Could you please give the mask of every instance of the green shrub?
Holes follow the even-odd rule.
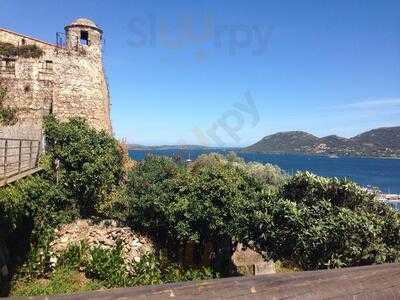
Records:
[[[286,261],[306,270],[364,265],[376,263],[394,262],[400,259],[400,219],[398,213],[355,184],[344,180],[322,178],[309,173],[298,173],[285,184],[280,195],[265,197],[262,201],[262,208],[255,212],[253,221],[249,223],[248,231],[251,236],[246,238],[248,243],[253,242],[258,249],[265,252],[271,259]]]
[[[27,58],[39,58],[43,56],[44,55],[44,51],[39,47],[36,45],[22,45],[24,46],[19,46],[18,50],[18,54],[20,57]]]
[[[122,248],[121,243],[117,243],[117,245],[111,249],[104,249],[99,247],[89,248],[84,242],[79,245],[71,245],[67,250],[59,259],[57,267],[67,268],[73,270],[82,270],[85,274],[87,278],[90,278],[98,282],[103,286],[107,288],[120,287],[128,287],[137,285],[156,284],[161,283],[161,273],[158,262],[154,256],[148,256],[143,258],[141,262],[128,265],[124,260],[122,256]]]
[[[102,284],[108,288],[117,287],[125,287],[133,285],[132,279],[129,275],[124,260],[122,256],[122,246],[119,242],[117,246],[110,250],[99,248],[94,248],[90,250],[90,259],[85,269],[86,275],[90,278],[94,278],[102,282]]]
[[[14,46],[13,44],[9,43],[0,42],[0,56],[8,57],[12,57],[19,56],[25,58],[39,58],[43,56],[44,52],[41,48],[36,45],[30,45]]]
[[[162,157],[150,156],[140,163],[138,167],[128,174],[128,180],[126,192],[129,198],[125,201],[126,209],[122,210],[126,212],[125,218],[138,229],[144,230],[150,234],[161,239],[166,238],[169,230],[174,230],[173,226],[170,222],[174,215],[171,215],[171,210],[174,210],[173,203],[171,186],[171,180],[176,177],[178,173],[183,172],[171,159]]]
[[[179,282],[198,280],[212,279],[219,276],[209,268],[185,268],[172,262],[165,258],[158,258],[153,254],[148,254],[142,257],[139,262],[134,262],[129,266],[124,265],[121,259],[119,249],[106,250],[100,249],[95,249],[92,254],[99,257],[93,256],[93,260],[88,275],[99,280],[107,287],[114,287],[150,285]],[[94,273],[93,268],[96,270]]]
[[[23,179],[13,184],[0,189],[0,223],[3,228],[9,228],[6,230],[2,230],[2,237],[6,236],[16,229],[27,219],[31,219],[36,226],[47,225],[54,227],[59,224],[69,221],[76,216],[74,209],[74,204],[70,197],[69,193],[61,186],[55,184],[38,176],[32,176]]]
[[[101,289],[102,285],[95,281],[86,279],[83,275],[77,271],[66,268],[59,268],[52,273],[49,279],[25,279],[17,281],[13,286],[11,292],[11,296],[22,296],[26,297],[50,295],[68,294],[72,293],[88,291]]]
[[[131,266],[133,278],[134,276],[135,285],[150,285],[166,283],[171,283],[188,281],[212,279],[218,278],[219,274],[214,272],[211,268],[204,267],[198,268],[188,268],[172,262],[165,257],[159,258],[152,254],[148,254],[141,258],[140,262],[135,263]]]
[[[163,283],[172,283],[190,281],[195,281],[211,279],[219,278],[219,273],[213,271],[210,267],[190,268],[185,268],[177,264],[174,264],[168,261],[167,260],[168,265],[164,272]]]
[[[131,197],[128,195],[126,186],[124,184],[123,186],[119,186],[114,189],[107,195],[103,198],[99,200],[95,207],[97,212],[106,219],[113,219],[117,220],[121,222],[126,222],[127,216],[131,215],[131,204],[130,206]]]
[[[274,165],[270,164],[264,164],[255,162],[251,162],[246,164],[241,167],[246,171],[247,175],[253,178],[260,183],[266,185],[271,188],[275,187],[277,188],[284,184],[287,179],[286,173],[278,167]]]
[[[0,42],[0,56],[10,57],[17,56],[18,52],[18,47],[14,46],[13,44],[9,43]]]
[[[90,257],[90,253],[88,245],[84,242],[83,241],[78,244],[75,244],[69,245],[68,249],[58,258],[57,265],[59,267],[73,269],[80,269],[88,264],[89,259]]]
[[[162,272],[163,272],[161,264],[159,259],[155,255],[149,254],[143,257],[142,257],[140,261],[136,263],[134,263],[130,266],[132,275],[133,285],[154,285],[163,283]]]
[[[18,109],[4,106],[4,102],[7,95],[7,89],[3,88],[0,85],[0,126],[10,126],[15,125],[18,121],[17,115],[18,111]]]
[[[230,164],[205,164],[200,167],[196,166],[189,170],[177,167],[169,158],[147,157],[129,176],[127,193],[132,197],[130,210],[132,214],[129,219],[135,226],[157,235],[168,236],[173,240],[201,242],[211,239],[218,240],[222,235],[230,234],[236,230],[234,220],[244,213],[243,209],[254,204],[256,194],[261,191],[261,187],[240,169]]]
[[[127,219],[136,229],[145,231],[153,236],[160,247],[170,249],[169,254],[175,259],[182,260],[182,253],[173,250],[177,248],[184,248],[187,243],[192,242],[197,244],[194,264],[200,264],[205,254],[205,244],[211,244],[215,259],[210,263],[222,273],[226,273],[232,249],[232,239],[245,233],[241,231],[245,228],[241,223],[252,217],[251,213],[258,204],[257,195],[263,191],[262,185],[246,174],[244,170],[232,163],[207,163],[208,157],[212,160],[220,158],[216,154],[209,157],[202,156],[191,168],[178,167],[170,158],[148,157],[142,161],[134,171],[129,174],[127,190],[130,200],[123,203],[126,207]]]
[[[256,162],[251,162],[247,163],[241,158],[237,156],[234,152],[230,152],[226,157],[220,154],[215,153],[200,155],[193,163],[190,168],[195,172],[206,167],[228,165],[234,166],[244,171],[247,175],[251,177],[260,184],[267,186],[269,189],[281,186],[286,181],[287,177],[284,171],[278,167],[270,164],[264,164]]]
[[[71,221],[83,213],[92,213],[95,209],[95,204],[112,190],[116,190],[123,176],[122,158],[116,140],[104,133],[99,133],[87,126],[84,121],[74,120],[62,124],[50,116],[46,121],[46,127],[48,150],[42,161],[46,171],[37,176],[32,176],[0,189],[0,243],[8,245],[8,249],[11,255],[10,271],[17,268],[18,276],[26,278],[39,278],[48,274],[53,269],[50,260],[51,254],[49,245],[53,238],[55,228],[64,223]],[[59,168],[55,168],[58,160]]]
[[[122,249],[120,244],[111,249],[104,249],[97,247],[91,249],[84,243],[77,245],[71,245],[60,257],[54,270],[47,279],[45,276],[37,277],[28,276],[22,277],[15,281],[12,288],[11,295],[18,296],[57,295],[58,294],[69,293],[106,288],[123,287],[130,287],[146,285],[209,279],[218,277],[218,275],[209,268],[185,268],[177,264],[171,262],[165,258],[160,259],[152,254],[144,255],[139,262],[125,263],[122,257]]]
[[[216,164],[193,170],[190,174],[192,178],[189,187],[190,194],[184,191],[181,193],[180,197],[188,201],[189,223],[194,225],[201,240],[209,240],[217,242],[222,237],[236,237],[241,229],[240,223],[250,216],[247,214],[255,208],[258,203],[258,195],[262,193],[262,185],[259,184],[240,167],[230,164],[224,164],[220,165]],[[176,183],[176,189],[179,189],[180,181]]]
[[[63,223],[69,222],[77,216],[73,202],[66,191],[61,187],[41,178],[38,176],[32,176],[0,189],[0,225],[2,229],[0,232],[0,237],[9,248],[13,261],[20,257],[25,257],[25,262],[19,273],[31,276],[37,276],[45,274],[50,268],[49,260],[50,256],[49,249],[49,242],[53,239],[54,228]],[[12,263],[18,263],[17,260]]]
[[[347,207],[351,209],[358,207],[367,205],[368,208],[372,203],[374,201],[375,195],[361,188],[355,183],[346,179],[328,178],[318,176],[308,172],[299,172],[288,181],[282,190],[282,197],[301,203],[312,204],[320,200],[329,200],[334,206]]]
[[[54,117],[50,116],[45,119],[45,131],[47,146],[46,158],[43,160],[47,162],[46,169],[50,177],[54,182],[58,182],[69,190],[77,201],[82,213],[87,215],[95,212],[95,206],[99,201],[115,189],[121,182],[124,175],[123,160],[123,156],[118,147],[118,142],[105,132],[98,132],[90,127],[83,119],[72,119],[65,123],[57,121]]]
[[[166,248],[169,256],[181,262],[183,254],[175,249],[184,248],[191,243],[195,243],[194,263],[199,264],[204,263],[205,245],[211,245],[211,253],[215,259],[211,262],[213,267],[225,274],[231,253],[232,242],[238,241],[256,248],[268,257],[304,270],[330,268],[397,261],[400,257],[400,221],[399,214],[387,205],[375,199],[376,197],[351,181],[319,177],[309,173],[299,173],[290,178],[273,166],[249,163],[247,164],[232,155],[228,158],[215,154],[201,156],[188,168],[176,165],[170,158],[148,157],[143,161],[130,173],[126,189],[121,197],[108,206],[110,212],[117,207],[121,212],[118,216],[124,221],[128,221],[135,229],[142,230],[153,235],[160,248]]]
[[[11,126],[15,125],[18,121],[17,115],[18,109],[14,108],[7,107],[5,108],[0,108],[0,126]]]
[[[159,258],[152,254],[144,255],[139,262],[135,262],[129,263],[125,262],[122,256],[122,248],[120,243],[111,249],[105,249],[98,247],[90,249],[86,244],[82,243],[79,245],[71,245],[65,253],[59,259],[56,269],[80,270],[84,272],[86,277],[106,288],[121,287],[127,287],[185,281],[209,279],[219,276],[208,268],[185,268],[177,264],[171,262],[165,258]]]

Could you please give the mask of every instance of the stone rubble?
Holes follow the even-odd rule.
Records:
[[[236,268],[238,273],[247,276],[260,275],[271,274],[276,273],[273,261],[266,261],[261,254],[249,248],[245,247],[239,243],[231,259],[233,264]]]
[[[65,225],[60,228],[55,230],[55,238],[51,244],[50,243],[51,251],[55,255],[52,259],[51,263],[55,265],[57,261],[57,257],[64,251],[68,249],[69,245],[78,244],[82,241],[87,243],[91,247],[100,247],[104,249],[110,249],[117,245],[117,241],[121,241],[123,257],[127,263],[132,262],[139,262],[143,255],[154,252],[154,246],[152,242],[149,238],[139,235],[131,230],[131,228],[119,226],[117,222],[113,220],[104,220],[98,223],[96,223],[91,220],[81,220],[83,219]]]

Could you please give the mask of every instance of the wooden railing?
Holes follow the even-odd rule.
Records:
[[[4,138],[0,138],[0,186],[2,186],[39,171],[38,161],[42,145],[41,140],[20,139]]]
[[[152,300],[171,299],[179,300],[186,299],[400,299],[400,264],[387,264],[371,266],[340,269],[334,270],[276,274],[251,277],[238,277],[215,280],[192,282],[122,289],[117,289],[87,293],[48,297],[39,297],[34,299],[60,299],[82,300],[95,299],[99,300],[110,299],[148,299]]]

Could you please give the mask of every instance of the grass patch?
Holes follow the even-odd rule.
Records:
[[[277,274],[278,273],[284,273],[299,272],[303,271],[303,270],[299,268],[288,262],[284,262],[277,260],[279,261],[274,262],[274,268]]]
[[[28,296],[51,295],[66,294],[78,292],[97,290],[101,289],[102,285],[94,280],[87,279],[83,273],[67,268],[60,268],[55,270],[48,279],[36,279],[26,280],[22,279],[17,281],[13,286],[11,292],[11,296]]]

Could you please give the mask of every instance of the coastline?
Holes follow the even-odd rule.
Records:
[[[331,157],[332,159],[341,158],[356,158],[375,159],[379,159],[396,160],[400,160],[400,156],[398,157],[378,156],[356,155],[349,155],[333,154],[335,153],[329,154],[317,153],[295,152],[283,152],[285,151],[274,152],[252,151],[241,150],[238,152],[243,153],[255,154],[264,155],[299,155],[306,156],[319,157],[323,157],[338,156],[336,157]]]
[[[377,159],[396,160],[400,160],[400,156],[393,157],[391,156],[385,156],[363,155],[346,155],[334,153],[320,153],[298,152],[274,151],[269,152],[245,150],[247,147],[213,147],[197,145],[161,145],[159,146],[136,146],[128,147],[128,151],[156,151],[175,150],[196,151],[200,151],[204,150],[211,151],[213,150],[232,151],[239,153],[243,153],[265,155],[298,155],[318,157],[328,157],[333,159],[338,158],[356,158]]]

